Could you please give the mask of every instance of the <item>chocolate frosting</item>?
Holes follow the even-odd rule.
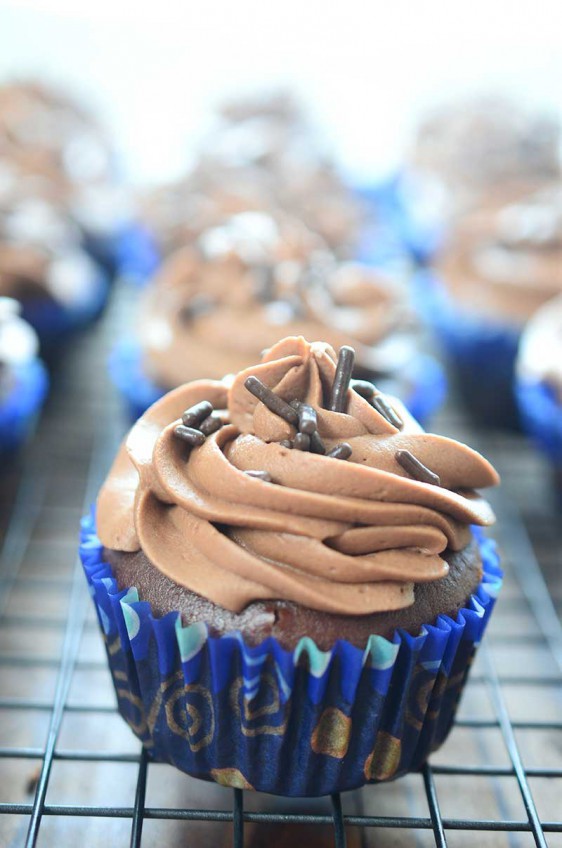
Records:
[[[414,584],[437,580],[447,575],[448,566],[441,553],[462,550],[470,541],[469,524],[492,524],[494,517],[489,505],[472,489],[498,483],[497,473],[481,455],[450,439],[425,433],[397,401],[391,401],[405,424],[400,431],[353,389],[347,389],[347,412],[333,412],[326,408],[336,369],[336,356],[331,346],[290,336],[267,351],[259,365],[239,373],[228,388],[224,382],[200,381],[179,387],[152,406],[130,431],[100,493],[97,510],[99,538],[106,548],[124,552],[143,551],[156,568],[175,582],[229,610],[239,611],[257,599],[280,599],[332,613],[358,615],[404,608],[414,603]],[[353,451],[348,461],[287,448],[279,442],[295,435],[295,428],[270,410],[244,387],[249,375],[256,376],[282,399],[304,401],[316,410],[319,434],[328,451],[345,439]],[[174,433],[183,410],[205,399],[219,412],[225,425],[198,447],[191,448]],[[413,480],[396,459],[397,450],[408,450],[440,477],[440,486]],[[269,472],[271,483],[243,472],[256,470]]]
[[[513,323],[522,324],[544,303],[562,291],[562,189],[558,188],[533,193],[516,202],[484,208],[465,217],[458,225],[437,265],[449,290],[458,301],[471,309],[477,304],[478,310],[504,318]]]
[[[411,352],[413,318],[406,304],[406,292],[396,281],[366,266],[337,262],[322,240],[298,221],[286,216],[275,217],[264,213],[246,212],[226,218],[220,226],[209,229],[195,245],[177,252],[167,261],[144,298],[140,319],[144,371],[160,385],[171,388],[198,377],[222,378],[224,374],[244,369],[259,359],[261,352],[286,335],[302,335],[307,338],[323,338],[335,348],[350,344],[355,348],[358,367],[374,372],[387,371],[390,364],[379,343],[398,330],[406,331],[401,341],[401,354],[406,358]],[[398,366],[395,349],[391,366]]]

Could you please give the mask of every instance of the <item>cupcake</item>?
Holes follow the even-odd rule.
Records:
[[[33,330],[19,315],[19,306],[16,301],[0,296],[0,453],[5,456],[21,446],[31,431],[47,394],[48,386],[48,378],[46,370],[38,355],[38,340]]]
[[[290,215],[319,235],[338,258],[403,267],[404,253],[393,230],[395,216],[388,206],[375,209],[370,193],[351,186],[338,170],[324,140],[296,99],[286,92],[271,92],[228,102],[220,108],[191,169],[181,180],[153,191],[143,199],[145,225],[154,233],[156,243],[163,257],[195,240],[207,229],[230,215],[250,211]],[[380,215],[388,213],[387,220],[382,221]]]
[[[422,121],[418,129],[410,159],[412,168],[433,191],[438,189],[448,225],[469,212],[487,207],[498,208],[549,185],[560,178],[560,123],[555,115],[517,103],[508,97],[497,94],[474,96],[436,109]]]
[[[425,433],[396,399],[349,384],[354,351],[290,337],[273,346],[258,364],[225,381],[198,381],[184,385],[162,398],[137,422],[122,446],[98,498],[96,511],[83,521],[81,555],[105,641],[121,713],[155,761],[169,762],[191,775],[230,786],[295,796],[322,795],[392,778],[419,768],[447,736],[475,649],[481,638],[501,581],[495,549],[479,528],[494,521],[489,504],[473,489],[497,484],[497,473],[481,455],[450,439]]]
[[[108,138],[101,126],[79,102],[62,91],[35,81],[25,80],[4,83],[0,89],[0,193],[10,183],[17,187],[17,199],[40,199],[56,206],[80,231],[82,246],[98,264],[99,269],[111,277],[122,269],[123,264],[146,263],[146,237],[143,230],[137,226],[126,194],[116,180],[115,157]]]
[[[195,244],[172,255],[145,293],[138,322],[138,342],[121,342],[110,363],[114,381],[127,399],[134,418],[165,392],[181,384],[200,377],[218,379],[225,373],[242,370],[258,360],[261,352],[285,335],[322,336],[336,348],[352,343],[356,350],[355,377],[376,380],[383,386],[400,392],[416,416],[427,417],[442,400],[444,392],[443,372],[432,358],[419,354],[419,338],[403,284],[366,265],[339,262],[323,241],[296,219],[253,212],[236,214],[204,232]]]
[[[23,318],[33,326],[45,347],[51,346],[68,333],[88,323],[97,316],[105,304],[109,282],[82,246],[79,230],[55,204],[37,197],[16,199],[12,197],[9,202],[0,202],[0,295],[13,298],[21,304]]]
[[[553,470],[556,488],[562,493],[562,294],[542,306],[531,319],[523,332],[519,348],[516,367],[516,394],[523,425],[549,460]]]
[[[420,306],[454,365],[459,379],[459,385],[471,411],[488,423],[510,425],[517,424],[517,413],[513,394],[514,364],[520,336],[525,323],[540,306],[562,290],[562,190],[559,185],[530,195],[518,203],[512,203],[495,210],[480,210],[464,217],[436,262],[435,275],[419,274],[416,283]]]

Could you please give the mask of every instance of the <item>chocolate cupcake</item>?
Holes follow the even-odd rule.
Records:
[[[417,285],[421,308],[453,363],[460,379],[459,384],[471,410],[491,424],[516,425],[517,417],[513,389],[515,359],[520,336],[525,324],[538,308],[562,290],[562,193],[560,185],[527,196],[522,200],[491,211],[482,209],[464,217],[435,265],[436,278],[426,274],[418,276]]]
[[[34,327],[44,346],[52,345],[69,332],[86,324],[97,316],[105,303],[108,290],[108,280],[83,247],[80,231],[67,216],[62,208],[44,198],[11,198],[3,203],[0,197],[0,295],[13,298],[21,304],[23,318]]]
[[[402,395],[415,415],[426,416],[442,401],[444,387],[441,369],[430,357],[419,355],[419,336],[405,286],[388,275],[358,263],[340,263],[322,240],[297,220],[286,216],[247,212],[229,218],[206,231],[195,244],[171,256],[144,295],[138,325],[139,340],[135,349],[128,341],[118,347],[112,362],[113,378],[129,402],[133,413],[141,414],[151,402],[173,387],[200,377],[218,379],[226,373],[242,370],[259,359],[260,353],[285,335],[322,336],[335,348],[351,343],[356,351],[355,376],[374,380]]]
[[[447,222],[455,228],[457,220],[469,211],[500,208],[533,192],[549,186],[560,177],[560,122],[555,114],[527,107],[499,93],[465,99],[436,109],[424,119],[418,130],[411,156],[412,166],[431,187],[440,191]]]
[[[219,107],[214,123],[203,143],[194,165],[182,180],[152,192],[144,201],[145,221],[154,233],[163,257],[193,241],[209,228],[219,225],[224,218],[242,212],[253,211],[292,216],[320,236],[333,252],[343,258],[354,258],[363,228],[368,220],[366,206],[345,183],[336,168],[323,140],[296,99],[287,92],[279,91],[238,98]]]
[[[473,489],[498,483],[497,474],[483,457],[456,441],[424,433],[399,402],[350,379],[354,351],[344,346],[337,357],[331,346],[289,337],[266,352],[260,364],[239,373],[230,382],[200,381],[182,386],[155,404],[131,430],[99,495],[96,514],[83,522],[82,558],[103,629],[121,712],[155,759],[171,762],[186,772],[224,784],[289,795],[320,795],[392,778],[419,767],[448,734],[475,646],[480,640],[501,579],[493,546],[471,527],[493,522],[491,508]]]
[[[98,265],[99,271],[111,277],[125,266],[133,268],[135,262],[145,268],[152,258],[147,256],[146,235],[135,221],[127,193],[119,182],[112,145],[101,124],[83,104],[60,89],[31,80],[19,80],[0,84],[0,198],[3,206],[12,206],[24,202],[41,201],[52,206],[80,232],[80,245]]]

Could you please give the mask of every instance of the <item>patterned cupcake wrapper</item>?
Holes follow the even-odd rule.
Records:
[[[524,429],[533,439],[555,467],[562,469],[562,404],[558,399],[553,388],[544,382],[533,380],[524,380],[519,377],[516,381],[516,396]]]
[[[0,397],[0,452],[5,452],[17,449],[26,438],[32,428],[48,392],[49,380],[46,368],[41,360],[35,359],[10,369],[11,384],[5,396]]]
[[[443,368],[433,357],[426,355],[418,355],[403,369],[399,379],[377,380],[377,385],[383,389],[399,396],[412,414],[423,426],[442,404],[447,392],[447,382]],[[137,341],[129,338],[121,340],[114,348],[110,356],[108,366],[111,379],[125,401],[130,419],[134,422],[167,391],[144,374],[140,347]],[[402,383],[409,387],[406,395],[400,390]]]
[[[481,639],[502,582],[495,544],[476,531],[485,568],[482,583],[455,620],[441,615],[433,626],[424,626],[417,637],[398,630],[392,640],[373,635],[364,650],[339,640],[330,651],[321,651],[310,638],[302,638],[294,651],[287,651],[271,636],[257,647],[247,645],[239,632],[214,638],[202,622],[183,627],[176,612],[155,619],[149,603],[140,601],[135,588],[120,591],[109,565],[104,562],[93,515],[83,520],[81,557],[102,630],[121,714],[155,760],[166,762],[193,776],[232,786],[288,796],[318,796],[352,789],[367,783],[388,780],[419,768],[448,734],[475,649]]]
[[[428,272],[419,272],[414,276],[413,288],[417,309],[456,370],[461,388],[473,411],[485,419],[501,424],[513,426],[517,425],[518,418],[513,389],[514,369],[520,335],[520,327],[462,309],[451,300],[442,283],[436,276]]]

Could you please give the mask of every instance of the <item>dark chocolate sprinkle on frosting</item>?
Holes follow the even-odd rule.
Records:
[[[213,412],[213,405],[208,401],[202,401],[187,409],[182,415],[182,422],[187,427],[198,428],[202,421],[207,418]]]
[[[303,403],[301,403],[298,409],[299,428],[301,432],[310,436],[317,430],[317,416],[316,411],[313,407]]]
[[[347,407],[347,393],[349,386],[354,363],[355,355],[353,348],[344,345],[340,350],[330,399],[329,410],[336,412],[345,412]]]
[[[310,449],[310,437],[306,434],[298,432],[293,441],[293,445],[296,450],[307,451]]]
[[[220,417],[216,415],[210,415],[201,423],[199,429],[206,437],[217,431],[224,425]]]
[[[205,441],[206,437],[201,431],[181,424],[175,427],[174,432],[176,436],[177,436],[191,446],[194,447],[202,445]]]
[[[412,477],[418,481],[438,486],[441,486],[440,477],[429,469],[408,450],[398,450],[395,455],[396,460],[407,473]]]
[[[326,448],[317,430],[310,435],[310,451],[314,453],[322,455],[326,454]]]
[[[337,445],[326,454],[327,457],[344,460],[349,459],[352,453],[352,449],[348,442],[344,442]]]
[[[298,426],[298,415],[295,409],[292,407],[267,387],[255,376],[251,376],[246,379],[245,384],[246,389],[262,402],[270,411],[282,418],[290,424],[294,426]]]
[[[403,429],[404,423],[393,408],[384,397],[381,393],[372,397],[371,404],[376,411],[380,414],[391,424],[399,430]]]
[[[360,396],[369,401],[372,399],[375,393],[375,386],[371,383],[367,381],[363,380],[351,380],[351,388],[359,394]]]

